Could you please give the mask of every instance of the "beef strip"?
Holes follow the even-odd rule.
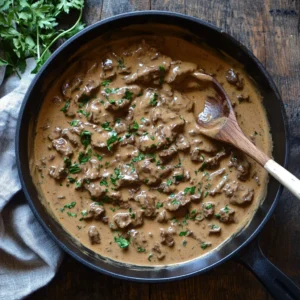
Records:
[[[148,217],[155,217],[156,213],[155,200],[155,196],[151,195],[152,194],[145,192],[147,191],[141,191],[135,196],[134,200],[140,204],[144,212],[144,215]]]
[[[97,226],[90,226],[88,231],[88,235],[90,240],[90,242],[92,245],[95,244],[100,244],[101,240],[100,238],[100,234],[97,228],[95,227]]]
[[[176,233],[176,229],[173,227],[168,227],[168,229],[166,230],[162,228],[160,228],[161,242],[161,244],[165,245],[169,247],[170,247],[174,246],[175,242],[173,237]]]
[[[234,72],[236,71],[233,69],[229,69],[226,73],[226,79],[231,85],[235,86],[237,90],[242,90],[244,86],[244,79],[240,77],[238,72]]]
[[[53,147],[57,150],[56,151],[65,156],[71,156],[73,153],[73,149],[67,141],[63,138],[58,138],[60,139],[54,139],[52,142]]]

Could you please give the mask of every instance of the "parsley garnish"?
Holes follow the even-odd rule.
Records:
[[[105,86],[105,87],[109,85],[111,82],[111,80],[104,80],[101,84],[101,86]]]
[[[157,202],[156,207],[156,209],[158,209],[162,207],[163,207],[163,203]]]
[[[157,93],[154,93],[150,100],[150,105],[152,106],[156,106],[157,105],[158,95]]]
[[[181,231],[179,234],[179,236],[186,236],[188,232],[188,230],[186,231]]]
[[[90,148],[86,153],[80,152],[78,158],[79,163],[82,164],[88,162],[90,159],[92,154],[92,150]]]
[[[124,97],[124,99],[130,100],[131,102],[133,95],[133,93],[131,92],[127,89],[126,89]]]
[[[144,248],[140,247],[138,247],[137,250],[139,253],[145,252],[146,250]]]
[[[67,212],[68,216],[73,217],[77,217],[77,214],[75,213]]]
[[[74,127],[77,127],[79,124],[79,120],[71,120],[73,121],[69,122],[70,125]]]
[[[108,187],[108,184],[106,180],[102,180],[101,182],[100,180],[100,186],[104,186]]]
[[[75,174],[80,172],[81,170],[81,169],[78,164],[73,164],[69,167],[69,171],[71,174]]]
[[[81,113],[83,115],[87,117],[91,114],[90,113],[85,111],[85,110],[80,109],[80,110],[77,111],[77,113]]]
[[[188,187],[184,189],[184,193],[185,195],[189,193],[189,194],[193,195],[195,192],[196,187],[194,186],[190,187]]]
[[[82,16],[82,12],[84,4],[84,0],[78,0],[68,1],[64,0],[58,1],[48,1],[44,0],[36,1],[19,1],[3,0],[0,5],[1,14],[0,21],[0,37],[1,43],[0,47],[3,52],[3,56],[0,60],[0,66],[7,66],[6,71],[6,76],[16,72],[20,78],[18,71],[24,72],[26,65],[26,59],[29,57],[35,57],[37,60],[37,67],[31,72],[36,73],[45,62],[51,54],[50,49],[57,40],[63,37],[68,38],[80,31],[84,26],[80,21]],[[76,22],[72,27],[66,30],[58,29],[58,21],[65,19],[65,15],[74,9],[79,10],[80,13]]]
[[[138,156],[134,157],[132,160],[132,162],[137,162],[145,159],[145,155],[143,153],[139,153]]]
[[[127,239],[120,237],[114,237],[114,241],[119,245],[119,247],[123,249],[128,247],[130,243]]]
[[[60,111],[64,112],[65,113],[66,113],[70,105],[70,101],[66,101],[66,102],[63,108],[62,107]]]
[[[80,135],[81,137],[81,141],[82,145],[86,148],[91,142],[91,132],[90,132],[86,130],[85,130],[83,131],[82,131]]]
[[[110,125],[110,122],[105,122],[101,124],[101,126],[104,130],[108,131],[112,131],[112,128],[108,125]]]
[[[175,199],[171,201],[171,204],[174,205],[179,205],[180,203],[181,202]]]
[[[111,131],[110,133],[110,137],[107,141],[107,147],[110,152],[111,149],[111,145],[117,141],[118,141],[118,137],[116,132],[115,131]]]

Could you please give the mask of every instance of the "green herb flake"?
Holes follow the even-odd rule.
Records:
[[[80,164],[82,164],[87,163],[90,159],[92,155],[92,151],[90,148],[88,151],[84,153],[85,152],[79,152],[78,160]]]
[[[63,112],[66,113],[70,105],[70,101],[67,101],[64,106],[64,107],[59,110]]]
[[[186,236],[188,234],[188,230],[186,231],[181,231],[179,234],[179,236]]]
[[[90,146],[91,140],[91,132],[87,131],[88,130],[83,130],[80,135],[81,139],[81,141],[82,145],[86,148],[89,144]]]
[[[126,89],[124,96],[124,99],[130,100],[130,102],[133,98],[133,93],[128,90],[130,89]]]
[[[151,252],[148,257],[148,261],[150,261],[151,262],[153,255]]]
[[[81,171],[81,167],[80,169],[79,164],[75,164],[77,163],[73,164],[69,167],[69,171],[71,174],[75,174],[80,172]]]
[[[163,83],[166,70],[165,69],[163,66],[159,66],[160,75],[159,84],[162,85],[162,83]]]
[[[187,194],[194,195],[196,187],[197,186],[191,186],[193,187],[188,187],[184,189],[184,194],[186,195]]]
[[[78,126],[80,121],[78,120],[73,120],[70,122],[68,123],[73,127],[77,127]]]
[[[156,207],[156,209],[158,209],[162,207],[163,207],[163,203],[159,202],[157,202]]]
[[[150,103],[148,103],[152,106],[156,106],[157,105],[158,95],[157,93],[154,93],[150,100]]]
[[[110,152],[111,150],[111,145],[118,141],[118,136],[116,132],[115,131],[111,131],[110,133],[110,137],[107,141],[107,148]]]
[[[82,216],[85,217],[88,215],[88,211],[86,210],[82,210],[81,213]]]
[[[108,182],[107,181],[103,179],[104,180],[100,181],[100,186],[104,186],[108,187]]]
[[[121,249],[127,248],[129,246],[130,242],[126,239],[122,237],[114,237],[114,240],[118,245]]]
[[[68,175],[67,180],[71,183],[75,183],[76,181],[77,180],[73,178],[69,176]]]
[[[204,250],[210,245],[204,242],[201,243],[201,248]]]
[[[89,117],[90,113],[85,111],[86,110],[81,109],[76,112],[79,113],[85,116],[85,117]]]
[[[206,206],[205,207],[206,210],[208,210],[212,208],[213,206],[211,203]]]
[[[134,157],[132,160],[132,162],[136,162],[141,161],[145,159],[145,155],[143,153],[139,153],[138,156]]]
[[[69,204],[64,205],[64,208],[66,208],[70,209],[75,207],[76,206],[76,202],[72,202]]]
[[[229,213],[230,210],[227,204],[224,208],[224,212],[227,213]]]
[[[75,213],[67,212],[67,215],[71,217],[77,217],[77,214]]]
[[[105,80],[101,83],[101,86],[107,87],[111,82],[111,80],[107,80],[109,79]]]
[[[174,205],[180,205],[180,201],[177,200],[175,199],[171,201],[171,204]]]
[[[187,242],[188,241],[184,240],[183,239],[182,244],[185,248],[187,244]]]
[[[146,251],[145,248],[139,247],[138,246],[137,251],[140,253],[142,253]]]
[[[166,183],[168,185],[166,186],[171,186],[173,183],[174,182],[170,179],[168,179]]]

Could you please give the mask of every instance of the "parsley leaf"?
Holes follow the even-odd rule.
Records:
[[[80,137],[81,137],[81,141],[82,145],[86,148],[91,142],[91,132],[90,132],[86,130],[85,130],[81,132]]]
[[[185,195],[189,193],[189,194],[193,195],[195,192],[196,186],[191,186],[193,187],[188,187],[184,189],[184,193]]]
[[[123,249],[128,247],[130,243],[127,239],[120,237],[114,237],[114,241],[118,244],[121,249]]]
[[[158,95],[157,93],[154,93],[150,100],[150,103],[148,103],[152,106],[156,106],[157,105]]]

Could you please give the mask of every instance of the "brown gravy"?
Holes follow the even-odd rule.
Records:
[[[235,61],[206,47],[200,47],[177,37],[167,36],[141,36],[117,40],[84,55],[81,61],[69,67],[65,74],[58,78],[44,101],[37,124],[34,148],[35,167],[31,170],[33,177],[51,211],[67,231],[87,247],[104,256],[118,261],[140,265],[162,265],[179,263],[198,257],[216,248],[249,222],[260,202],[264,199],[268,178],[266,172],[252,160],[231,147],[211,140],[200,134],[196,122],[197,112],[201,112],[206,99],[213,91],[192,78],[191,74],[197,70],[213,75],[224,87],[232,101],[239,124],[244,132],[265,153],[270,154],[272,145],[268,123],[260,95],[251,79]]]

